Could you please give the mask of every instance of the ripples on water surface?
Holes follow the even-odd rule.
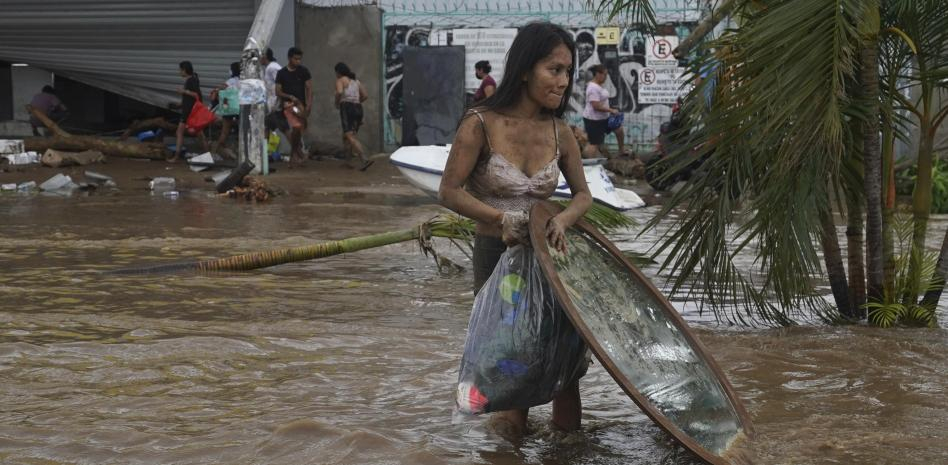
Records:
[[[413,245],[403,244],[322,260],[239,274],[131,276],[101,276],[90,271],[219,256],[409,227],[438,213],[438,208],[386,171],[365,194],[300,188],[268,205],[241,205],[194,190],[173,201],[138,191],[88,197],[0,196],[0,300],[0,462],[25,464],[108,463],[463,464],[634,464],[691,463],[631,402],[596,363],[583,381],[584,429],[565,437],[549,431],[549,406],[531,412],[533,434],[515,446],[489,432],[480,420],[452,423],[453,388],[472,301],[470,275],[444,276]],[[743,461],[766,464],[948,464],[948,400],[944,391],[948,348],[945,330],[880,330],[858,327],[735,330],[716,326],[678,302],[741,396],[755,422],[759,440],[739,451]],[[627,233],[615,236],[625,247],[646,250]],[[643,220],[651,211],[638,211],[634,215]]]

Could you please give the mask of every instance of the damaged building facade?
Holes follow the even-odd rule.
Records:
[[[473,61],[487,58],[494,66],[494,77],[500,82],[505,52],[518,28],[532,21],[550,21],[568,28],[577,42],[576,86],[570,98],[568,121],[580,126],[587,69],[602,62],[610,69],[611,104],[624,112],[627,142],[640,151],[650,149],[662,123],[668,120],[677,91],[679,64],[661,54],[687,34],[707,8],[685,0],[654,1],[662,28],[659,45],[635,27],[607,27],[588,11],[585,0],[495,1],[429,0],[287,0],[270,45],[280,63],[285,63],[286,49],[294,43],[304,50],[303,64],[312,71],[315,106],[306,135],[308,141],[340,144],[340,123],[333,105],[334,63],[345,61],[367,88],[370,97],[365,106],[365,124],[359,135],[369,151],[391,150],[404,143],[419,124],[406,128],[405,52],[416,47],[462,46],[462,65],[453,65],[450,74],[464,92],[474,92]],[[167,112],[168,104],[180,100],[174,91],[182,84],[176,68],[181,60],[191,60],[200,76],[205,95],[228,77],[228,64],[238,60],[260,0],[171,0],[167,2],[125,2],[114,0],[14,0],[0,4],[0,135],[17,136],[29,128],[24,104],[46,84],[53,84],[74,117],[94,127],[119,127],[131,120]],[[456,122],[440,121],[446,131]]]
[[[29,132],[28,115],[24,107],[45,84],[55,86],[59,97],[70,110],[71,118],[92,129],[120,127],[133,119],[159,115],[180,98],[175,91],[183,84],[178,72],[178,62],[190,60],[200,77],[204,96],[229,77],[229,64],[239,60],[260,0],[172,0],[161,2],[133,2],[109,0],[11,0],[0,2],[0,135],[23,136]],[[295,2],[286,0],[277,28],[270,42],[272,48],[285,51],[295,40]]]

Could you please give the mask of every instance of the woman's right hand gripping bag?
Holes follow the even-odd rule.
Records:
[[[556,301],[551,288],[541,270],[531,247],[520,245],[506,249],[491,276],[476,296],[460,368],[456,402],[459,412],[475,414],[514,409],[523,409],[549,402],[554,396],[574,383],[584,374],[587,367],[586,346]]]

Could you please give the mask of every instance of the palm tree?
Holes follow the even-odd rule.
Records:
[[[690,57],[691,91],[682,108],[684,149],[667,157],[671,173],[701,157],[704,174],[673,196],[648,226],[673,218],[671,226],[657,247],[656,254],[668,253],[661,266],[674,277],[672,293],[684,289],[695,279],[704,283],[703,297],[725,320],[785,324],[812,317],[865,319],[867,303],[880,304],[894,277],[886,275],[887,236],[886,232],[881,129],[903,132],[895,123],[892,101],[907,109],[906,102],[880,86],[880,64],[905,61],[914,43],[925,43],[931,59],[913,56],[911,74],[900,68],[895,76],[932,86],[945,84],[935,78],[946,63],[946,48],[940,37],[948,32],[944,0],[736,0],[725,2],[739,27],[726,29],[719,37],[703,42]],[[654,27],[654,13],[648,0],[608,0],[589,3],[596,11],[614,18],[621,15]],[[931,179],[919,176],[915,213],[916,230],[924,240],[931,192]],[[846,218],[849,279],[844,268],[834,219],[838,215]],[[816,289],[814,276],[825,276],[830,282],[836,306],[831,308]],[[745,249],[758,257],[753,270],[738,269],[734,256]],[[944,118],[944,113],[919,111],[928,119],[927,133]],[[940,277],[948,273],[948,254],[946,250]],[[737,296],[739,304],[720,311]],[[706,21],[714,22],[719,15],[710,14]],[[711,100],[689,97],[713,95]]]
[[[255,252],[221,258],[114,270],[109,274],[133,274],[168,273],[188,271],[199,272],[215,272],[246,271],[295,262],[317,259],[410,241],[417,241],[422,252],[433,257],[439,269],[450,262],[437,254],[431,239],[436,237],[448,239],[464,252],[473,246],[475,225],[473,220],[450,214],[443,214],[412,228],[324,242],[311,245]],[[595,202],[584,215],[585,220],[605,233],[634,226],[634,221],[620,212]]]

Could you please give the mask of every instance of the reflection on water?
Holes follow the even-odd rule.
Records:
[[[374,196],[322,197],[325,192],[351,190],[304,170],[288,195],[265,205],[244,204],[185,189],[176,201],[129,189],[115,195],[65,198],[0,196],[0,458],[0,464],[150,464],[154,463],[365,464],[586,464],[590,465],[688,463],[688,459],[630,401],[597,362],[580,383],[584,411],[582,432],[563,436],[548,429],[549,405],[531,410],[532,435],[513,445],[486,430],[481,420],[452,424],[453,393],[472,301],[470,274],[444,276],[412,243],[240,274],[209,275],[101,276],[91,271],[221,256],[409,227],[441,210],[381,167],[368,192],[394,199],[382,206]],[[681,302],[676,302],[746,403],[758,436],[745,452],[759,464],[944,464],[948,455],[948,397],[943,376],[948,370],[948,333],[942,330],[879,330],[859,327],[738,330],[714,326]],[[645,251],[649,237],[636,241],[631,231],[613,236],[623,250]],[[650,266],[644,270],[660,286],[664,280]],[[467,264],[462,255],[447,251],[456,262]],[[650,212],[636,211],[638,221]],[[326,191],[313,192],[313,182]]]
[[[722,455],[742,430],[739,417],[709,366],[699,357],[681,331],[664,312],[659,302],[626,270],[625,266],[589,236],[575,229],[567,231],[567,254],[553,253],[553,261],[560,279],[583,322],[599,341],[607,356],[621,373],[648,402],[684,433],[713,454]]]

